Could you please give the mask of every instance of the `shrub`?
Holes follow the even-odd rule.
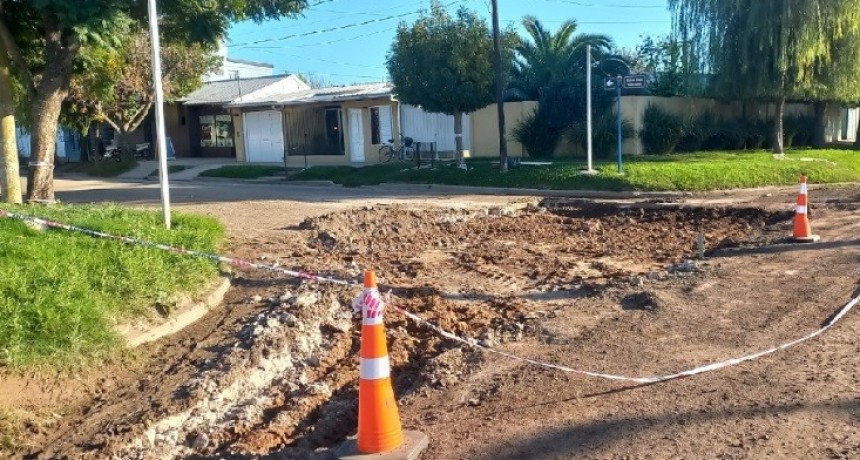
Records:
[[[760,119],[753,119],[744,121],[746,127],[745,142],[746,149],[757,150],[765,148],[769,148],[772,144],[772,122]]]
[[[668,154],[673,152],[678,145],[684,134],[684,128],[685,122],[681,117],[668,112],[651,103],[645,110],[643,120],[643,129],[639,131],[639,136],[641,140],[646,154]]]
[[[677,151],[688,152],[693,152],[702,150],[705,144],[713,134],[716,124],[716,118],[709,112],[705,112],[697,117],[688,119],[684,125],[684,133],[677,147]]]
[[[718,121],[712,134],[704,146],[705,150],[727,150],[732,151],[745,149],[747,132],[743,123],[740,119],[724,119]]]
[[[547,125],[536,110],[531,114],[522,120],[512,131],[512,136],[514,140],[522,144],[531,158],[551,158],[554,153],[560,139],[560,133]]]
[[[789,115],[784,117],[784,148],[797,147],[807,147],[812,145],[814,137],[815,124],[815,120],[813,116],[805,115]]]
[[[706,150],[731,150],[760,149],[767,138],[768,129],[770,125],[766,122],[760,122],[756,120],[730,119],[720,119],[709,112],[707,112],[687,121],[684,128],[684,134],[677,148],[678,151],[691,152]]]
[[[607,112],[593,119],[592,133],[593,151],[595,156],[601,158],[610,158],[617,153],[617,118],[612,112]],[[581,146],[585,151],[587,148],[587,123],[577,123],[565,130],[565,135],[568,141],[572,143]],[[635,135],[632,123],[628,120],[624,119],[622,122],[622,139],[630,139]]]

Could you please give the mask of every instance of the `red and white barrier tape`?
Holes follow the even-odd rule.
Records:
[[[828,321],[820,328],[800,338],[769,349],[737,358],[728,359],[704,365],[688,370],[662,376],[642,377],[631,377],[588,371],[518,356],[505,352],[480,345],[475,339],[462,338],[412,313],[395,306],[389,292],[386,301],[391,307],[402,313],[409,319],[432,330],[441,336],[486,352],[538,366],[591,377],[617,381],[623,381],[644,384],[656,383],[688,377],[751,361],[786,349],[807,341],[823,333],[832,327],[860,302],[860,294],[844,306]],[[0,209],[0,218],[5,217],[55,228],[157,249],[183,255],[197,257],[224,263],[243,268],[252,268],[276,272],[295,278],[306,280],[350,286],[361,286],[362,283],[341,280],[298,271],[294,271],[271,265],[257,263],[246,260],[204,253],[152,242],[135,238],[118,236],[30,216],[15,213]],[[385,308],[380,301],[379,309]]]
[[[242,268],[252,268],[280,273],[293,278],[318,282],[350,286],[362,285],[361,283],[337,279],[299,271],[288,270],[278,266],[253,262],[248,260],[228,257],[200,252],[125,236],[117,236],[106,233],[65,224],[49,220],[16,213],[0,209],[0,216],[63,230],[80,233],[95,237],[109,239],[129,244],[153,248],[177,254],[207,259],[212,261],[219,262]]]
[[[541,367],[607,380],[632,382],[639,384],[649,384],[679,379],[713,371],[751,361],[781,351],[809,340],[823,333],[832,327],[860,302],[860,296],[854,298],[843,307],[821,328],[793,341],[762,351],[737,358],[728,359],[704,365],[676,373],[661,376],[639,377],[632,377],[589,371],[518,356],[480,345],[476,340],[463,338],[456,335],[414,314],[392,305],[394,309],[401,312],[408,318],[419,324],[424,325],[444,337],[489,353]]]

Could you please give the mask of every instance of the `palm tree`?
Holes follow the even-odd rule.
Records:
[[[629,73],[629,67],[623,57],[613,54],[614,44],[610,37],[600,34],[577,34],[577,21],[567,20],[554,32],[550,32],[532,15],[523,18],[523,26],[527,33],[527,38],[520,37],[514,49],[515,55],[506,96],[510,100],[527,100],[538,101],[538,107],[527,123],[517,128],[516,138],[525,145],[531,155],[551,155],[558,143],[564,130],[584,121],[586,116],[586,95],[587,46],[591,44],[593,64],[597,74],[593,81],[595,112],[599,114],[609,109],[612,98],[600,90],[603,75],[625,75]]]
[[[592,55],[596,62],[604,62],[612,56],[613,42],[610,37],[600,34],[576,34],[577,24],[575,20],[565,21],[554,33],[547,30],[539,20],[532,16],[525,16],[522,22],[529,39],[520,38],[515,50],[516,55],[508,89],[509,98],[525,100],[540,100],[546,91],[560,83],[580,81],[585,83],[586,47],[589,43],[592,47]]]

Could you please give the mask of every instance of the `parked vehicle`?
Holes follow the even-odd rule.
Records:
[[[388,143],[384,144],[379,150],[379,159],[380,163],[390,162],[395,159],[399,161],[412,161],[415,156],[415,150],[413,146],[413,139],[410,137],[403,137],[403,143],[396,149],[393,144],[394,140],[390,139]]]

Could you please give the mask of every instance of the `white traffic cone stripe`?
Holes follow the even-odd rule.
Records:
[[[796,205],[796,214],[807,214],[807,206],[798,205],[797,207]]]
[[[366,380],[377,380],[390,377],[390,365],[389,356],[377,358],[360,358],[360,378]]]
[[[800,186],[800,194],[808,194],[808,190],[807,183],[801,183]]]

